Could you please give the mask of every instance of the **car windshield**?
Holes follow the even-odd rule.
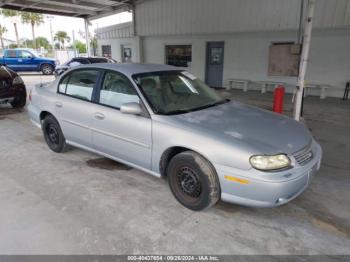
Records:
[[[166,115],[186,113],[214,106],[224,103],[230,100],[222,98],[217,92],[189,73],[185,71],[182,72],[178,71],[165,71],[161,72],[156,72],[134,75],[133,78],[140,88],[156,114],[162,114]]]

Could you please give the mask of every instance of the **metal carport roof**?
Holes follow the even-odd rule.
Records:
[[[135,9],[135,3],[142,2],[148,0],[0,0],[0,8],[10,9],[31,12],[77,17],[84,18],[85,22],[85,31],[88,32],[89,20],[95,19],[120,12],[127,11],[133,11],[133,23],[136,24]],[[301,56],[301,61],[299,70],[298,85],[299,86],[296,97],[294,116],[296,120],[300,120],[300,116],[302,101],[306,69],[309,53],[309,49],[311,37],[313,18],[316,0],[307,0],[307,7],[308,13],[304,21],[304,26],[303,49]],[[90,45],[88,35],[86,32],[86,45],[88,54],[90,54]],[[304,0],[301,0],[301,6],[304,7]]]
[[[130,10],[133,2],[132,0],[63,0],[0,0],[0,8],[10,9],[22,11],[42,13],[48,14],[68,16],[73,17],[77,17],[89,19],[94,19],[111,14],[113,14],[124,11]]]

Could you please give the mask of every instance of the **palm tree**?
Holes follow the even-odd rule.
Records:
[[[2,9],[1,14],[5,17],[15,17],[19,15],[19,12],[15,11],[16,10]],[[16,41],[18,48],[20,44],[18,31],[17,24],[16,20],[13,20],[14,29],[15,29]]]
[[[21,12],[22,22],[24,23],[31,24],[32,30],[33,46],[35,50],[37,47],[35,35],[35,25],[37,25],[37,26],[43,23],[44,23],[43,15],[42,14],[27,12]]]
[[[0,25],[0,38],[2,49],[6,48],[5,47],[3,38],[3,34],[7,32],[7,31],[6,27]]]
[[[65,41],[69,42],[70,41],[70,37],[66,34],[68,33],[64,31],[60,31],[56,32],[56,33],[54,37],[54,41],[58,41],[60,45],[60,49],[64,49],[65,43]]]

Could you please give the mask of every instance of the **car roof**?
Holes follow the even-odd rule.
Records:
[[[115,70],[124,74],[128,76],[131,76],[135,74],[147,73],[161,71],[181,71],[181,68],[176,67],[162,64],[136,63],[101,63],[97,64],[81,65],[77,67],[74,68],[90,68],[88,67],[96,68],[100,68],[104,69]]]

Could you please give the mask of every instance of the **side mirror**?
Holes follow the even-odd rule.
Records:
[[[139,103],[133,102],[129,102],[131,103],[126,103],[121,105],[120,111],[125,114],[129,114],[138,115],[142,114],[142,109]]]

